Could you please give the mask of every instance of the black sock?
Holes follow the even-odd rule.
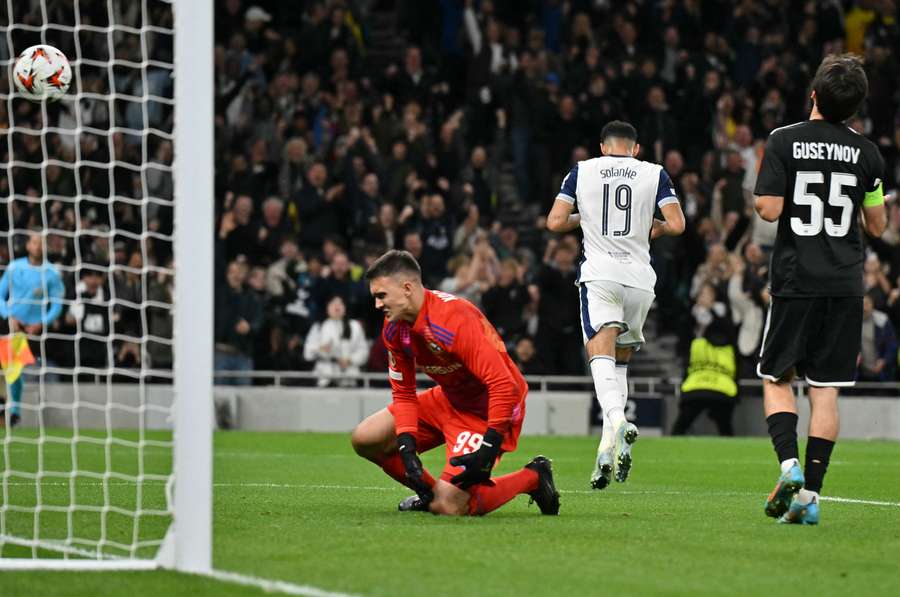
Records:
[[[779,412],[768,416],[766,420],[768,425],[769,434],[780,463],[792,458],[799,459],[799,453],[796,428],[798,420],[797,414],[788,412]]]
[[[819,493],[823,484],[823,480],[826,473],[830,458],[835,442],[830,440],[810,436],[808,438],[805,457],[805,468],[804,473],[805,481],[804,488],[811,491]]]

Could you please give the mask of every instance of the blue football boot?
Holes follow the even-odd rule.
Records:
[[[789,509],[778,519],[778,523],[787,524],[817,525],[819,521],[819,513],[818,498],[813,496],[808,503],[800,504],[796,496],[791,502]]]
[[[791,502],[795,494],[803,487],[804,481],[804,476],[799,464],[794,464],[789,470],[781,475],[775,487],[767,498],[765,505],[765,514],[776,519],[786,513],[791,506]]]

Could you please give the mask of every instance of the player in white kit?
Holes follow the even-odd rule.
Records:
[[[636,130],[628,122],[612,121],[601,132],[602,156],[577,163],[565,178],[548,217],[547,226],[553,232],[567,232],[581,226],[583,234],[583,252],[577,280],[580,296],[582,329],[594,384],[603,414],[603,430],[590,485],[596,489],[604,489],[614,476],[619,483],[626,480],[631,467],[631,446],[638,437],[638,428],[626,420],[624,411],[627,398],[627,364],[633,351],[644,343],[642,328],[653,300],[656,275],[650,264],[649,241],[663,235],[679,235],[684,231],[685,219],[669,176],[661,166],[634,158],[639,152]],[[658,206],[665,222],[653,217]],[[576,204],[579,213],[573,214]]]

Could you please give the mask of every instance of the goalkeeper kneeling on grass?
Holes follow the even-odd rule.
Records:
[[[26,333],[33,349],[39,353],[41,333],[61,314],[64,289],[62,280],[54,265],[45,260],[42,234],[38,231],[32,231],[28,235],[25,247],[27,255],[11,262],[0,280],[0,318],[6,320],[9,334]],[[20,420],[20,404],[25,381],[20,374],[14,381],[7,375],[9,406],[9,424],[15,426]],[[6,354],[3,360],[7,371],[12,369],[18,355]]]
[[[365,275],[377,308],[386,314],[382,336],[389,353],[389,375],[393,397],[392,404],[362,421],[353,432],[351,440],[356,453],[381,467],[389,476],[417,492],[399,504],[400,511],[418,510],[447,515],[483,515],[496,509],[520,494],[529,495],[543,514],[556,515],[559,510],[559,495],[554,486],[550,459],[538,455],[517,472],[491,478],[491,470],[503,453],[514,451],[524,418],[527,384],[508,355],[499,334],[476,307],[460,297],[423,288],[419,264],[407,251],[390,251],[375,261]],[[434,479],[424,468],[417,454],[445,444],[446,464],[440,478]],[[436,382],[438,386],[416,394],[416,364]]]

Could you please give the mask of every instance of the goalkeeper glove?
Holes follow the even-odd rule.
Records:
[[[497,431],[489,427],[484,434],[479,449],[471,453],[451,458],[449,463],[454,466],[461,466],[466,469],[452,478],[450,482],[465,490],[470,486],[480,483],[489,479],[493,467],[501,448],[503,436]]]
[[[424,469],[420,459],[417,454],[416,449],[416,442],[414,434],[408,433],[402,433],[397,436],[397,446],[406,471],[406,476],[412,487],[423,501],[427,502],[433,500],[433,494],[432,489],[424,480]]]

